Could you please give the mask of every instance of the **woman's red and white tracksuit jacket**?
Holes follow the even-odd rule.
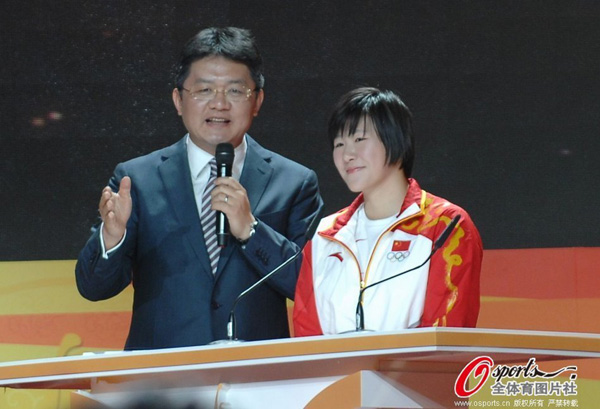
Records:
[[[360,194],[350,206],[321,220],[315,237],[304,247],[304,257],[296,290],[293,316],[295,336],[302,336],[339,333],[356,329],[356,311],[360,289],[398,273],[417,266],[427,259],[435,242],[454,216],[460,213],[461,219],[443,246],[420,268],[365,290],[362,298],[365,328],[378,331],[386,331],[429,326],[474,327],[477,321],[480,303],[480,274],[483,251],[480,236],[470,217],[462,208],[422,190],[414,179],[409,179],[409,189],[396,219],[378,238],[364,270],[360,269],[357,253],[357,240],[363,239],[356,236],[357,212],[363,205],[363,198]]]

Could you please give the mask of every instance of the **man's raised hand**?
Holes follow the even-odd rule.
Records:
[[[117,245],[120,241],[125,233],[127,222],[131,214],[132,206],[131,193],[131,180],[128,176],[124,176],[120,183],[118,192],[114,193],[111,188],[107,186],[103,189],[99,205],[99,209],[100,215],[104,223],[103,234],[105,249],[109,250]]]

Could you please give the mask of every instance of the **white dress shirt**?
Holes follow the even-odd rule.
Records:
[[[209,162],[214,156],[200,148],[191,141],[188,134],[186,141],[188,159],[196,201],[199,216],[201,212],[202,205],[201,201],[205,187],[210,178],[210,169]],[[245,135],[239,146],[234,149],[234,159],[232,167],[232,177],[239,181],[243,168],[247,147]]]

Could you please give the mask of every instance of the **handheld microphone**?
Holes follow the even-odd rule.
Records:
[[[435,242],[431,252],[423,262],[415,267],[409,269],[371,284],[366,286],[360,290],[358,300],[356,311],[356,331],[365,331],[364,318],[364,311],[362,303],[363,292],[367,289],[420,268],[428,262],[431,258],[444,244],[462,216],[458,213],[450,222]]]
[[[233,304],[231,309],[227,326],[227,335],[228,339],[224,342],[234,342],[239,341],[236,336],[236,332],[235,309],[239,301],[268,279],[274,275],[293,261],[302,253],[303,248],[301,247],[297,252],[283,262],[270,272],[244,291],[238,295]],[[308,242],[314,235],[319,224],[324,208],[320,207],[308,227],[305,236],[305,241]]]
[[[229,143],[221,143],[217,145],[215,155],[217,167],[217,177],[228,177],[232,175],[232,167],[234,159],[234,151],[233,146]],[[216,214],[216,230],[218,246],[225,247],[230,234],[228,220],[223,212],[217,211]]]

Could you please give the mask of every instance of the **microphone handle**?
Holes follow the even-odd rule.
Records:
[[[231,310],[228,325],[227,327],[228,337],[231,340],[236,339],[235,314],[234,316],[235,309],[239,301],[252,291],[262,283],[278,272],[289,264],[297,258],[302,252],[302,247],[298,251],[269,273],[256,282],[251,286],[238,295],[238,296],[234,302]]]
[[[420,264],[412,268],[366,286],[359,291],[359,294],[356,312],[356,330],[360,331],[364,330],[364,310],[362,304],[362,297],[365,290],[379,284],[413,271],[420,268],[428,262],[432,257],[443,245],[446,241],[460,219],[462,215],[457,214],[449,223],[435,242],[432,250],[427,258]]]
[[[404,271],[392,276],[386,278],[374,283],[368,285],[361,289],[360,294],[361,298],[362,297],[362,293],[367,289],[379,284],[383,283],[387,281],[413,271],[420,268],[429,261],[435,252],[436,251],[432,251],[429,255],[422,263],[414,267]]]
[[[219,247],[226,247],[228,238],[230,236],[229,227],[227,218],[223,212],[217,211],[216,214],[217,219],[216,224],[217,243]],[[219,163],[217,169],[217,177],[228,177],[232,175],[232,165],[225,163]]]
[[[362,297],[365,290],[374,286],[385,282],[392,279],[413,271],[420,268],[429,261],[437,249],[434,249],[424,261],[420,264],[414,267],[392,276],[386,278],[377,282],[371,284],[364,287],[360,290],[359,295],[357,306],[357,324],[356,328],[358,332],[364,330],[364,312],[362,304]]]
[[[235,317],[234,313],[236,306],[240,300],[262,283],[268,279],[297,258],[302,253],[303,249],[301,246],[298,251],[270,272],[240,294],[238,296],[234,302],[230,314],[229,321],[227,327],[227,334],[230,341],[236,339],[236,332]],[[324,208],[320,206],[310,223],[305,234],[305,238],[307,242],[311,240],[318,227]]]

